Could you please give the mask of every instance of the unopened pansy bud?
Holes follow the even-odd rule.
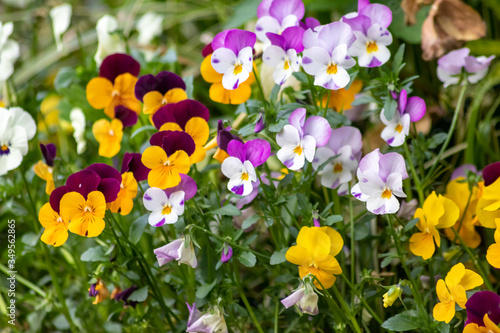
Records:
[[[187,303],[188,308],[190,313],[187,325],[187,329],[186,332],[191,333],[199,332],[214,333],[227,333],[228,331],[222,311],[217,307],[213,307],[208,312],[202,313],[197,309],[195,303],[191,306]]]
[[[221,258],[221,262],[225,263],[231,259],[233,252],[233,251],[230,245],[224,244],[224,247],[222,251]]]
[[[285,298],[280,301],[287,308],[288,308],[294,305],[298,305],[300,312],[311,315],[316,315],[319,313],[318,304],[318,295],[315,293],[313,288],[308,283],[304,284],[302,282],[298,289],[295,290],[292,294]]]
[[[399,284],[391,287],[383,296],[383,306],[386,308],[392,306],[395,301],[400,297],[402,293],[402,289],[400,285]]]
[[[255,133],[259,133],[261,131],[265,128],[265,125],[262,113],[260,113],[259,116],[259,118],[255,125]]]
[[[162,247],[158,248],[153,251],[157,258],[160,267],[173,260],[179,261],[179,265],[182,263],[189,265],[194,268],[198,267],[197,266],[197,261],[193,245],[189,239],[187,243],[184,237],[182,237]]]

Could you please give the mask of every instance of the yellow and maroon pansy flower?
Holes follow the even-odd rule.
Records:
[[[111,118],[115,118],[115,107],[119,105],[125,106],[129,109],[139,113],[141,109],[141,103],[136,99],[134,91],[140,69],[139,63],[129,56],[125,54],[114,54],[107,57],[103,62],[100,68],[100,76],[89,81],[86,88],[86,94],[89,104],[96,109],[104,109],[105,114]]]
[[[132,172],[127,172],[122,175],[122,180],[119,193],[116,200],[109,205],[110,211],[114,213],[119,213],[122,215],[128,215],[131,211],[133,207],[133,200],[136,196],[138,191],[138,186],[137,182],[134,177]]]
[[[152,115],[155,114],[158,109],[165,105],[182,101],[188,98],[186,92],[185,93],[186,86],[181,77],[171,72],[166,71],[162,71],[155,76],[151,74],[145,75],[139,78],[135,87],[135,94],[136,98],[144,103],[143,113]]]
[[[89,296],[91,297],[95,297],[95,299],[93,303],[91,303],[95,305],[106,299],[110,296],[110,292],[106,286],[102,281],[102,280],[98,279],[96,283],[91,285],[91,286],[89,290]]]
[[[99,150],[98,152],[100,156],[112,158],[114,156],[120,151],[121,147],[121,142],[123,135],[123,125],[120,120],[115,118],[110,121],[105,119],[101,119],[95,122],[92,128],[93,135],[99,143]]]
[[[191,165],[189,156],[195,152],[195,143],[191,136],[185,132],[181,131],[162,131],[153,135],[150,140],[152,146],[147,148],[142,155],[142,163],[151,170],[148,175],[148,182],[150,186],[164,189],[176,186],[180,183],[181,179],[180,174],[188,174]]]
[[[42,233],[41,239],[45,244],[50,245],[57,247],[63,245],[66,241],[68,237],[68,221],[63,219],[58,213],[54,211],[50,205],[50,203],[45,203],[42,207],[39,212],[39,220],[42,225],[45,229],[43,235]]]
[[[142,181],[147,179],[150,169],[145,166],[141,161],[142,155],[139,153],[130,153],[126,152],[123,157],[122,164],[121,173],[123,174],[127,172],[132,172],[134,177],[137,182]]]
[[[97,191],[93,191],[88,194],[86,200],[79,192],[71,192],[64,194],[60,202],[60,212],[63,220],[70,221],[69,228],[70,231],[84,237],[95,237],[101,234],[105,226],[104,218],[106,209],[106,202],[103,193]]]
[[[175,104],[166,105],[158,110],[153,117],[153,122],[157,129],[161,131],[183,131],[189,134],[195,143],[195,152],[189,156],[191,164],[199,162],[203,160],[205,156],[205,151],[202,146],[207,142],[209,135],[209,128],[208,124],[209,116],[209,111],[204,105],[194,100],[190,100],[188,99]]]
[[[40,143],[40,148],[45,161],[46,162],[40,161],[34,166],[34,171],[37,176],[46,181],[46,192],[49,196],[55,188],[53,177],[53,173],[54,159],[56,155],[56,146],[52,143],[45,145]]]

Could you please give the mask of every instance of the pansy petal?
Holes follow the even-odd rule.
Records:
[[[330,138],[332,130],[329,123],[325,118],[318,116],[312,116],[307,119],[304,126],[304,136],[308,135],[313,137],[316,141],[316,147],[321,147],[327,144]]]
[[[271,153],[271,148],[270,144],[266,140],[260,139],[254,139],[245,143],[246,153],[246,160],[250,161],[254,168],[266,162],[269,157]]]
[[[99,77],[98,78],[94,78],[87,83],[86,92],[87,100],[92,107],[96,109],[103,109],[111,103],[113,90],[114,90],[113,85],[108,79]]]
[[[295,127],[291,125],[285,125],[281,131],[276,135],[276,140],[277,144],[281,147],[283,147],[287,145],[292,145],[297,146],[300,142],[300,136],[299,132],[296,127]]]
[[[132,56],[125,54],[117,53],[108,56],[104,59],[100,67],[99,76],[107,79],[111,82],[114,82],[117,76],[124,73],[129,73],[136,77],[140,71],[140,65]]]
[[[164,191],[160,189],[155,187],[150,187],[152,188],[147,189],[143,197],[143,203],[146,209],[150,211],[154,211],[163,208],[163,207],[167,201],[167,195]]]

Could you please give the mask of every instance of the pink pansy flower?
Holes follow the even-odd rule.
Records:
[[[397,108],[392,118],[388,120],[385,115],[384,110],[381,111],[380,116],[381,120],[386,126],[384,130],[382,131],[381,136],[387,143],[390,147],[400,147],[405,141],[406,136],[409,134],[410,127],[410,123],[418,121],[425,115],[426,107],[424,100],[422,98],[415,96],[407,98],[407,93],[404,89],[397,95],[396,95],[398,103]]]
[[[332,90],[336,90],[346,87],[350,80],[350,76],[346,70],[354,66],[356,62],[348,54],[347,50],[352,45],[356,38],[348,24],[341,22],[335,22],[330,24],[307,30],[303,36],[303,44],[306,49],[303,54],[302,65],[306,73],[315,76],[314,84]]]
[[[178,261],[179,265],[182,263],[189,265],[193,268],[197,268],[197,261],[193,245],[190,240],[186,245],[186,241],[185,237],[172,241],[168,244],[156,249],[153,251],[157,258],[160,267],[174,260]]]
[[[263,54],[263,60],[266,65],[274,68],[273,75],[274,82],[279,85],[283,85],[293,72],[298,72],[300,68],[301,59],[298,53],[302,52],[304,48],[302,42],[304,31],[301,27],[289,27],[280,35],[268,32],[267,35],[272,45],[266,48]]]
[[[267,48],[271,43],[267,35],[267,33],[281,34],[287,27],[299,26],[299,21],[303,18],[305,11],[304,3],[300,0],[263,0],[258,7],[257,12],[258,20],[256,26],[256,35],[259,40],[264,43],[264,47]]]
[[[339,155],[329,163],[317,174],[321,176],[321,184],[326,187],[334,189],[338,187],[338,195],[345,195],[348,191],[348,184],[353,178],[353,174],[358,166],[358,162],[361,156],[362,141],[362,137],[359,129],[349,126],[345,126],[340,128],[332,130],[328,144],[323,147],[318,148],[316,155],[312,164],[314,169],[316,170],[329,159],[334,156]]]
[[[277,134],[276,139],[277,143],[281,148],[277,153],[278,158],[289,170],[298,170],[303,167],[306,159],[311,163],[314,159],[316,148],[321,147],[327,144],[331,134],[331,128],[328,122],[325,118],[318,116],[309,117],[306,122],[306,109],[300,108],[292,112],[289,118],[289,124],[284,126],[282,130]]]
[[[392,43],[392,36],[387,29],[392,21],[392,12],[387,6],[380,4],[371,4],[365,0],[358,1],[358,13],[353,13],[343,16],[342,21],[350,25],[356,37],[356,41],[352,45],[349,50],[350,55],[358,57],[358,64],[362,67],[377,67],[382,65],[388,61],[390,57],[390,50],[386,47]]]
[[[232,29],[223,31],[215,36],[211,44],[214,51],[211,58],[211,64],[215,71],[223,75],[222,82],[223,87],[228,90],[234,90],[243,82],[247,80],[252,69],[253,55],[253,49],[256,39],[255,34],[251,32],[237,29]]]
[[[251,193],[253,189],[253,183],[257,181],[257,176],[255,170],[255,168],[266,162],[270,155],[271,151],[271,147],[269,143],[262,139],[255,139],[244,143],[234,140],[230,141],[227,147],[228,158],[226,158],[222,164],[221,169],[223,174],[230,179],[228,183],[228,189],[232,192],[238,195],[245,196]]]
[[[490,64],[494,57],[494,56],[487,57],[483,56],[479,57],[469,56],[470,51],[467,47],[462,49],[454,50],[443,56],[438,60],[437,77],[444,83],[444,87],[451,85],[459,84],[460,76],[464,68],[467,74],[467,80],[474,85],[476,83],[486,76]]]
[[[362,158],[360,162],[357,172],[359,183],[353,186],[351,193],[359,200],[367,203],[367,210],[374,214],[380,215],[396,213],[400,207],[397,197],[405,198],[406,196],[402,189],[402,181],[408,177],[404,157],[397,153],[392,153],[382,154],[376,149]]]

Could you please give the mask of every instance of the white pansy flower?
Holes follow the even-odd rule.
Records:
[[[71,4],[62,4],[55,7],[50,10],[50,16],[52,21],[52,25],[54,36],[56,43],[58,51],[61,51],[63,48],[62,40],[62,36],[68,29],[70,24],[72,12],[72,8]]]
[[[98,44],[98,49],[94,57],[97,64],[99,66],[105,58],[109,55],[116,53],[121,53],[125,52],[125,43],[116,32],[118,29],[118,21],[113,16],[109,15],[104,15],[97,23],[96,28],[97,32]]]

